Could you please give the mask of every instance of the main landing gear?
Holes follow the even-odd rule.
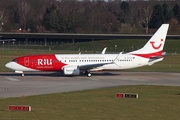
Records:
[[[89,74],[88,72],[87,77],[91,77],[92,76],[90,72]]]
[[[87,75],[87,77],[91,77],[92,75],[89,70],[86,70],[85,75]]]

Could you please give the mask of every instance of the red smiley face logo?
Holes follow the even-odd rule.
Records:
[[[150,42],[153,48],[157,50],[158,49],[160,48],[162,44],[160,44],[160,45],[156,47],[154,44],[156,42],[152,41]],[[163,40],[164,39],[161,39],[161,43]]]

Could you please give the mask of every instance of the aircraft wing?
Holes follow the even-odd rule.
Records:
[[[87,70],[95,68],[100,67],[107,64],[111,64],[109,63],[99,63],[97,64],[89,64],[81,65],[78,67],[82,70]]]

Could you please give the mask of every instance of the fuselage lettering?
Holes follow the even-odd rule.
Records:
[[[38,59],[38,65],[52,65],[52,59]]]

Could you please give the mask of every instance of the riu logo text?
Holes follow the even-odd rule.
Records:
[[[52,59],[38,59],[38,65],[52,65]]]

